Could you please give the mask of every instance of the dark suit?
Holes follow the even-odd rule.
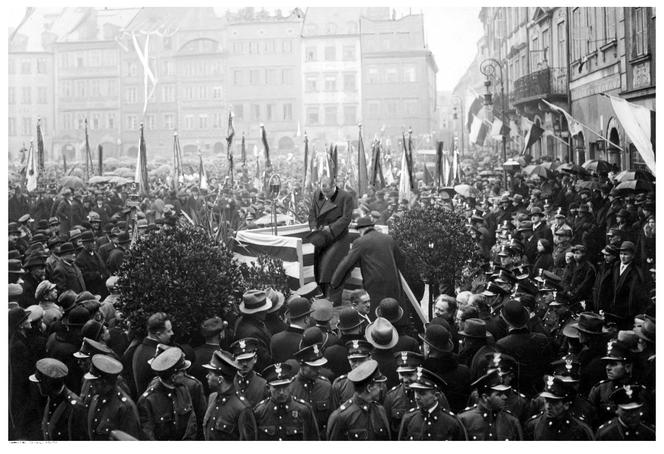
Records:
[[[403,258],[395,242],[391,236],[370,229],[362,236],[355,240],[349,253],[341,262],[334,273],[331,283],[332,287],[339,287],[347,276],[358,263],[362,273],[363,286],[371,297],[370,317],[375,317],[375,310],[382,299],[389,297],[401,300],[401,287],[399,275],[399,268],[405,268]],[[403,308],[408,311],[408,306]]]
[[[60,223],[59,230],[61,236],[67,236],[73,225],[72,221],[73,215],[74,217],[72,203],[63,198],[58,204],[55,212],[55,216],[59,219]]]
[[[86,289],[94,294],[98,294],[104,297],[108,295],[105,282],[109,275],[105,265],[99,254],[95,251],[89,252],[86,250],[82,250],[77,256],[75,263],[80,269],[86,285]]]
[[[470,394],[470,371],[468,367],[458,363],[456,356],[452,353],[439,353],[443,356],[436,358],[430,357],[424,360],[422,367],[440,376],[447,384],[444,388],[444,392],[449,402],[450,410],[457,413],[465,408]]]
[[[641,270],[635,266],[634,262],[630,263],[622,274],[620,274],[620,261],[613,266],[613,297],[610,307],[606,307],[606,311],[619,317],[624,324],[617,327],[620,329],[628,329],[631,325],[633,317],[644,310],[648,302],[647,292],[649,288]]]
[[[592,288],[595,281],[595,276],[596,274],[594,266],[587,260],[583,260],[581,263],[577,263],[572,274],[568,290],[573,302],[585,301],[590,302],[592,295]]]
[[[308,219],[309,225],[312,230],[329,226],[330,231],[325,233],[326,244],[321,248],[316,248],[314,264],[315,275],[317,283],[331,283],[332,276],[339,263],[348,252],[350,243],[348,236],[348,227],[352,218],[353,202],[352,195],[338,188],[328,201],[319,189],[314,193],[313,200]]]
[[[548,240],[550,245],[553,245],[553,235],[551,230],[546,223],[546,222],[542,221],[537,227],[533,227],[533,235],[537,240],[544,239]]]
[[[517,377],[519,390],[529,396],[536,394],[541,387],[542,377],[546,372],[550,362],[553,359],[549,340],[544,334],[538,333],[532,333],[526,328],[523,329],[513,330],[505,337],[496,342],[497,350],[507,354],[515,358],[519,362],[519,367]]]
[[[75,263],[68,264],[65,260],[60,260],[54,266],[52,275],[52,279],[58,290],[58,295],[69,289],[79,293],[87,289],[81,271]]]
[[[287,329],[272,336],[270,343],[270,349],[273,362],[284,362],[287,360],[292,358],[294,353],[300,349],[300,343],[303,337],[304,329],[291,325]]]

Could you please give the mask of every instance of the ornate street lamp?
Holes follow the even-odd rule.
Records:
[[[498,69],[500,78],[499,78],[501,93],[501,102],[502,106],[501,119],[503,123],[503,128],[506,124],[506,113],[507,109],[506,104],[506,99],[504,87],[503,69],[502,65],[498,60],[491,58],[487,58],[480,63],[480,71],[486,78],[484,84],[486,88],[486,92],[484,95],[484,105],[489,106],[493,105],[492,94],[490,90],[491,84],[491,79],[496,79],[496,68]],[[506,145],[507,137],[503,132],[502,137],[502,154],[503,162],[507,161],[506,152]],[[507,190],[507,172],[504,168],[504,179],[505,187]]]

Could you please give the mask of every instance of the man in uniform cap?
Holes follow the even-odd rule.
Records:
[[[91,359],[95,354],[107,355],[116,358],[115,354],[109,347],[102,343],[83,336],[83,340],[79,350],[73,353],[73,357],[76,358],[79,368],[84,371],[90,370]],[[80,399],[83,404],[88,406],[93,394],[93,385],[96,380],[89,380],[84,378],[81,386]],[[129,388],[121,375],[118,378],[118,385],[129,393]]]
[[[321,366],[326,364],[327,360],[323,355],[321,344],[313,344],[298,351],[294,354],[294,358],[299,362],[299,370],[290,385],[290,391],[294,397],[301,399],[312,407],[319,426],[320,434],[325,433],[325,429],[330,413],[332,410],[330,401],[331,385],[330,381],[320,373]]]
[[[293,396],[290,390],[290,385],[294,377],[295,372],[293,366],[287,363],[275,363],[261,372],[269,385],[270,397],[262,401],[254,407],[254,415],[258,430],[258,439],[276,441],[297,441],[302,440],[311,441],[320,440],[317,421],[311,406],[304,401]]]
[[[524,426],[525,440],[546,441],[592,441],[594,438],[592,430],[585,422],[571,414],[570,409],[572,397],[569,387],[563,380],[551,375],[544,375],[545,389],[539,395],[545,399],[545,410],[528,420]]]
[[[304,298],[310,299],[322,294],[316,282],[310,282],[305,284],[293,292],[293,294],[298,295]]]
[[[182,350],[177,347],[168,348],[151,360],[150,366],[157,376],[144,393],[140,397],[137,404],[143,435],[146,440],[195,440],[197,433],[197,421],[193,406],[192,398],[186,386],[177,383],[175,378],[178,373],[190,364],[184,357]]]
[[[209,371],[207,376],[208,386],[212,392],[209,397],[207,409],[203,421],[204,439],[210,441],[223,441],[256,440],[256,422],[253,415],[252,407],[245,397],[235,392],[234,379],[239,366],[233,359],[231,354],[222,350],[217,350],[213,355],[209,363],[202,366]]]
[[[601,358],[605,365],[607,379],[599,382],[591,389],[588,395],[589,402],[594,406],[597,415],[598,423],[603,424],[613,418],[615,414],[615,406],[610,397],[614,391],[624,386],[635,384],[632,375],[634,363],[634,354],[630,349],[628,345],[621,341],[612,339],[607,343],[606,350],[606,354]],[[633,388],[641,393],[638,397],[644,402],[649,402],[650,400],[645,388],[638,388]],[[642,409],[647,419],[651,417],[649,405],[647,405]]]
[[[284,331],[274,334],[270,341],[270,350],[272,359],[277,362],[284,362],[292,357],[293,354],[299,350],[299,347],[304,331],[309,325],[311,311],[311,305],[310,301],[302,297],[296,297],[291,299],[287,303],[287,314],[289,325]]]
[[[595,436],[596,440],[609,441],[620,441],[624,440],[637,441],[655,441],[655,432],[654,428],[642,422],[642,410],[643,402],[640,397],[643,393],[641,385],[625,385],[615,390],[609,397],[616,407],[616,417],[599,427]]]
[[[454,414],[442,406],[440,400],[442,389],[446,384],[442,378],[431,372],[418,366],[415,371],[413,381],[409,384],[409,388],[414,391],[417,407],[410,409],[403,417],[398,435],[398,440],[417,440],[421,441],[444,440],[466,440],[466,433],[462,424]]]
[[[85,407],[78,396],[65,386],[64,379],[68,373],[68,369],[65,364],[53,358],[42,358],[35,363],[36,372],[29,377],[30,382],[37,383],[40,394],[47,398],[41,422],[41,430],[44,441],[70,441],[86,439],[85,424]]]
[[[522,440],[523,436],[521,426],[517,418],[504,408],[507,397],[506,393],[511,387],[503,384],[498,369],[490,369],[487,373],[470,385],[477,391],[478,400],[475,406],[467,408],[458,415],[467,432],[469,440],[481,441],[494,440]]]
[[[549,243],[549,244],[553,244],[553,235],[551,230],[548,226],[545,219],[545,214],[540,207],[533,207],[530,212],[530,218],[532,223],[533,231],[534,236],[536,240],[542,239],[546,239]]]
[[[523,424],[529,415],[530,403],[526,396],[518,391],[517,384],[519,365],[517,361],[512,357],[504,353],[496,352],[491,354],[487,366],[487,373],[496,369],[501,384],[510,387],[504,391],[505,398],[504,403],[504,409],[508,411]]]
[[[99,440],[108,440],[111,430],[121,430],[135,437],[140,437],[140,422],[138,412],[135,404],[128,394],[118,385],[118,378],[123,369],[121,362],[107,355],[97,355],[92,356],[89,372],[83,377],[88,380],[97,380],[87,412],[87,421],[88,439],[92,441]]]
[[[255,405],[267,396],[266,380],[254,371],[258,361],[258,353],[260,342],[254,338],[244,338],[236,341],[230,347],[237,369],[234,381],[234,387],[237,393],[246,398],[250,405]]]
[[[257,353],[257,369],[261,370],[272,363],[269,350],[271,335],[265,323],[267,312],[272,306],[272,301],[266,297],[266,291],[253,289],[244,293],[239,308],[241,315],[237,319],[233,330],[235,339],[253,338],[258,340],[260,344]]]
[[[327,439],[331,441],[345,441],[390,440],[389,422],[384,408],[378,402],[383,392],[386,379],[379,371],[378,364],[375,360],[367,360],[349,373],[348,377],[354,386],[354,393],[352,398],[345,402],[330,415],[327,427]]]
[[[352,371],[354,369],[365,361],[369,359],[373,350],[373,346],[365,340],[359,339],[355,339],[346,342],[345,345],[347,352],[348,363]],[[345,373],[336,378],[332,383],[330,401],[332,409],[336,409],[344,402],[351,398],[354,390],[353,386]]]

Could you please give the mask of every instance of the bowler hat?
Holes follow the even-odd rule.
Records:
[[[367,326],[365,330],[365,339],[377,349],[382,350],[388,350],[392,348],[397,344],[399,337],[397,331],[392,324],[386,319],[382,317],[377,317],[375,321]]]
[[[80,305],[76,305],[68,312],[65,322],[66,325],[76,327],[82,327],[90,318],[90,313],[84,306]]]
[[[654,344],[655,342],[655,319],[649,316],[646,316],[643,324],[639,327],[635,329],[636,335],[640,338],[647,342]]]
[[[348,307],[341,310],[339,314],[339,319],[338,328],[342,331],[347,331],[359,327],[364,321],[364,320],[357,311],[353,308]]]
[[[491,337],[491,333],[487,332],[486,326],[486,322],[484,320],[477,318],[470,318],[464,321],[464,329],[457,334],[459,334],[465,337],[474,338],[478,338],[482,339]]]
[[[371,227],[375,225],[375,223],[371,217],[366,216],[358,219],[356,227],[357,229],[367,227]]]
[[[301,297],[295,297],[287,302],[287,312],[291,320],[294,320],[302,318],[306,316],[312,312],[311,308],[311,304],[308,299]]]
[[[635,253],[636,248],[635,247],[634,243],[630,241],[625,241],[621,244],[620,248],[620,252],[628,252]]]
[[[42,267],[46,266],[46,259],[42,256],[39,254],[32,254],[27,258],[25,263],[24,266],[28,270],[34,267]]]
[[[513,299],[503,304],[500,315],[503,320],[511,327],[516,329],[525,328],[530,318],[530,314],[520,301]]]
[[[315,344],[319,345],[321,349],[324,349],[327,345],[329,339],[329,335],[327,332],[323,332],[318,326],[308,327],[303,333],[299,345],[299,350],[304,348]]]
[[[56,359],[48,357],[49,358],[42,358],[35,363],[36,372],[28,377],[30,381],[36,383],[42,382],[43,380],[48,379],[56,380],[65,378],[68,373],[68,369],[66,365],[60,361]]]
[[[203,337],[210,337],[222,332],[225,326],[225,322],[219,317],[217,316],[205,320],[201,325],[201,333]]]
[[[291,383],[295,375],[295,371],[292,365],[288,363],[275,363],[265,368],[261,373],[263,377],[269,385],[274,386],[286,385]]]
[[[69,254],[75,253],[74,245],[70,242],[65,242],[60,245],[59,251],[59,255],[62,256]]]
[[[265,292],[261,290],[249,290],[243,294],[243,301],[240,303],[239,308],[240,312],[244,314],[252,314],[265,311],[271,308],[273,302],[267,300]]]
[[[117,238],[117,243],[120,244],[126,244],[130,242],[131,240],[128,233],[123,231],[123,232],[120,233]]]
[[[424,335],[419,334],[420,339],[434,349],[441,352],[450,352],[454,349],[449,330],[445,327],[439,324],[434,324],[432,323],[427,325]]]
[[[420,366],[418,366],[415,371],[416,373],[415,380],[407,386],[411,389],[422,389],[426,390],[437,389],[441,391],[447,386],[447,382],[443,378],[427,369]]]
[[[331,321],[334,315],[333,307],[331,302],[328,304],[315,304],[319,302],[328,301],[326,300],[318,300],[312,304],[312,311],[311,317],[318,323],[327,323]]]
[[[393,298],[388,297],[381,300],[378,307],[376,308],[375,313],[377,317],[382,317],[386,319],[391,323],[394,324],[401,320],[403,316],[404,311],[397,300]]]

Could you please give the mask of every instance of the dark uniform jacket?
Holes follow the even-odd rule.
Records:
[[[242,375],[238,372],[234,378],[234,387],[238,395],[246,398],[249,405],[254,406],[268,396],[269,392],[266,380],[256,372],[250,371],[247,375]]]
[[[592,299],[592,290],[596,276],[596,272],[594,266],[587,260],[585,260],[580,263],[577,263],[572,274],[568,289],[573,302],[586,301],[589,303]]]
[[[615,415],[616,407],[610,398],[612,393],[624,385],[633,384],[633,381],[626,377],[622,379],[616,380],[603,380],[596,384],[590,391],[588,395],[588,400],[595,410],[597,417],[597,423],[603,424],[612,419]],[[642,408],[645,418],[651,417],[649,409],[649,396],[644,386],[639,392],[640,400],[647,403]]]
[[[339,408],[340,405],[348,400],[353,396],[354,392],[354,386],[352,382],[348,379],[347,375],[341,375],[335,379],[332,383],[330,395],[330,405],[332,410]]]
[[[91,400],[87,415],[87,425],[88,437],[90,441],[101,440],[108,440],[111,431],[116,430],[120,430],[136,438],[140,438],[140,422],[137,408],[135,404],[127,393],[120,388],[116,386],[114,391],[106,396],[95,394]]]
[[[322,376],[318,376],[315,380],[309,380],[298,373],[289,386],[290,391],[292,396],[304,401],[311,406],[318,422],[320,433],[325,433],[325,428],[329,417],[332,410],[330,401],[331,385],[330,381],[326,378]]]
[[[381,405],[375,402],[368,402],[363,400],[356,393],[352,398],[344,403],[330,415],[327,427],[327,439],[331,441],[349,441],[390,440],[390,433],[389,424],[385,410]]]
[[[256,440],[256,424],[250,403],[242,396],[237,395],[232,387],[229,391],[224,394],[220,394],[216,392],[210,394],[207,409],[203,422],[203,428],[205,440],[218,441],[233,441]]]
[[[68,264],[65,260],[56,261],[53,271],[51,280],[56,286],[58,290],[58,294],[60,294],[67,290],[72,290],[77,293],[79,293],[87,289],[81,271],[75,263]]]
[[[422,367],[438,375],[446,381],[447,385],[444,390],[445,395],[449,401],[450,411],[457,412],[465,408],[470,391],[470,372],[468,367],[458,363],[455,356],[451,353],[439,358],[428,358],[423,362]]]
[[[348,227],[352,218],[353,204],[352,194],[337,188],[335,192],[328,201],[319,189],[314,193],[308,219],[309,226],[312,230],[329,225],[330,233],[326,234],[325,245],[321,248],[316,248],[314,256],[314,269],[316,281],[320,283],[328,283],[332,281],[332,276],[341,260],[345,257],[349,250],[350,242],[348,235]]]
[[[467,439],[465,430],[458,418],[451,412],[444,410],[438,401],[432,409],[422,409],[414,408],[404,415],[398,435],[398,440],[441,441],[459,441]]]
[[[622,422],[619,417],[616,417],[605,424],[600,426],[596,432],[595,439],[599,441],[619,441],[623,440],[638,441],[655,441],[655,429],[641,422],[638,427],[635,428],[629,427]]]
[[[547,441],[591,441],[595,439],[592,430],[586,423],[570,414],[564,415],[560,418],[556,420],[550,420],[546,417],[546,413],[542,412],[528,420],[524,427],[524,440]]]
[[[148,440],[196,440],[196,418],[191,397],[186,387],[182,385],[169,388],[157,379],[152,383],[139,399],[137,405],[144,438]]]
[[[596,427],[596,422],[595,409],[591,403],[586,399],[578,395],[575,396],[570,405],[569,411],[571,415],[583,421],[591,427]],[[530,412],[532,416],[540,413],[544,410],[545,401],[544,397],[539,396],[531,401]]]
[[[548,338],[544,334],[538,333],[532,333],[527,329],[513,330],[507,336],[497,341],[496,346],[498,350],[515,358],[519,363],[519,368],[517,377],[518,381],[518,388],[527,396],[531,396],[535,394],[541,386],[542,378],[547,369],[552,358],[552,352]]]
[[[468,408],[458,415],[467,432],[468,440],[475,441],[502,440],[523,440],[523,435],[520,422],[517,418],[507,411],[491,411],[479,405]]]
[[[64,387],[61,393],[54,398],[48,397],[44,411],[41,424],[42,433],[44,441],[71,441],[86,440],[85,425],[85,407],[82,403],[80,397],[65,387]]]
[[[297,441],[301,440],[310,441],[315,441],[320,440],[318,429],[318,425],[312,409],[307,403],[299,399],[291,397],[285,404],[280,404],[275,402],[270,398],[261,401],[254,409],[254,415],[258,431],[258,440],[281,441]]]
[[[618,326],[619,329],[627,329],[631,327],[633,317],[644,309],[648,302],[648,288],[646,280],[641,270],[633,262],[629,264],[623,274],[620,274],[620,262],[618,261],[613,268],[613,298],[609,307],[604,310],[624,319],[624,326]]]
[[[154,357],[159,342],[146,336],[141,343],[136,347],[131,360],[131,369],[133,373],[133,378],[137,396],[141,394],[146,390],[154,375],[153,371],[147,361]]]
[[[270,349],[272,361],[281,363],[293,357],[294,353],[300,350],[300,343],[303,337],[304,329],[290,324],[285,330],[273,335],[270,341]]]

